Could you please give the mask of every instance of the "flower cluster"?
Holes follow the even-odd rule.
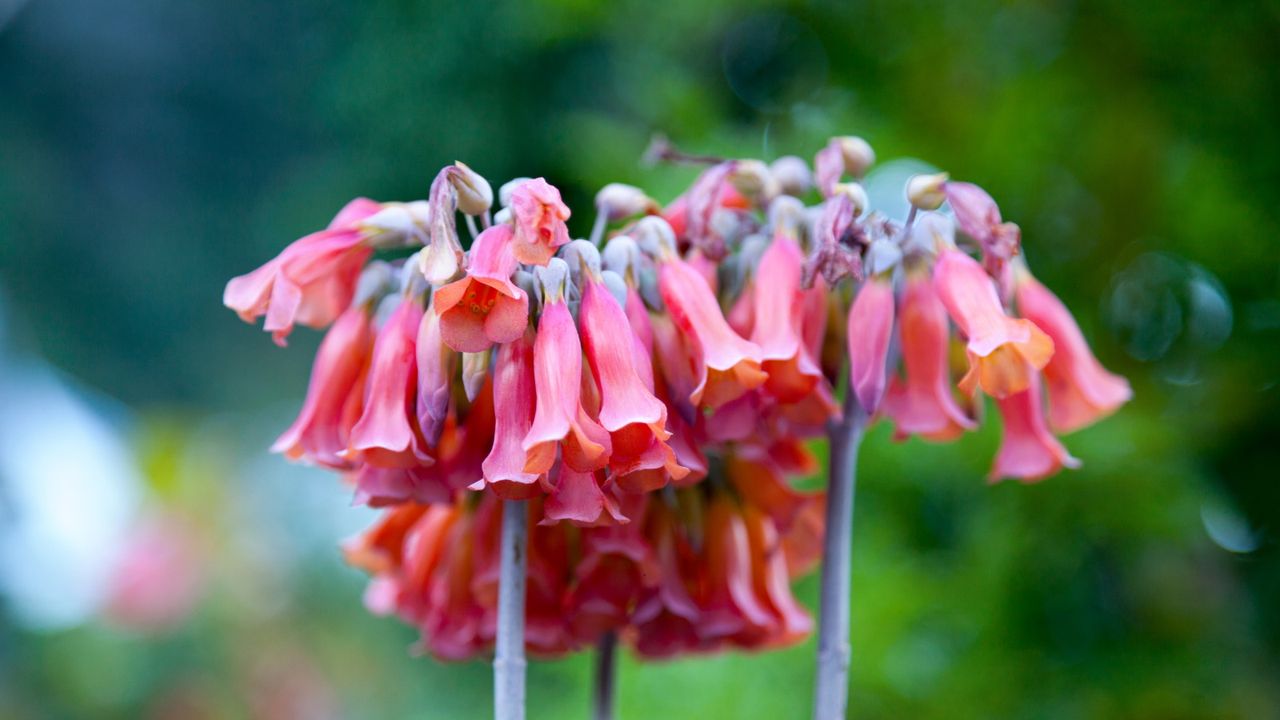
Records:
[[[367,605],[420,627],[425,649],[442,658],[466,658],[491,648],[495,633],[499,519],[508,500],[532,500],[528,561],[527,646],[538,653],[565,652],[617,631],[643,655],[782,645],[804,637],[812,621],[791,595],[789,580],[812,565],[821,546],[823,496],[794,491],[793,479],[817,471],[807,444],[847,412],[892,422],[896,436],[948,441],[979,424],[979,392],[995,399],[1005,431],[992,476],[1034,480],[1078,464],[1055,436],[1094,422],[1130,398],[1128,384],[1101,368],[1065,306],[1031,275],[1019,252],[1020,233],[983,190],[939,175],[914,177],[905,189],[914,209],[902,223],[872,210],[859,180],[875,158],[864,140],[835,137],[809,164],[795,157],[714,162],[665,209],[638,188],[611,183],[596,196],[597,220],[589,240],[571,240],[560,192],[542,178],[513,180],[494,193],[486,180],[461,163],[442,169],[424,202],[352,201],[325,230],[298,240],[262,268],[229,282],[224,302],[248,321],[260,316],[281,345],[295,324],[329,328],[316,357],[304,408],[273,449],[344,474],[359,501],[385,510],[377,525],[347,545],[348,559],[373,575]],[[472,240],[464,251],[457,226],[460,213]]]

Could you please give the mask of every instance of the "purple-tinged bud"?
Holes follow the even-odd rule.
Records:
[[[449,175],[449,180],[457,194],[457,208],[465,214],[473,216],[483,215],[493,204],[493,192],[489,183],[480,175],[460,161],[455,161],[453,170]]]
[[[626,282],[618,273],[608,270],[606,270],[601,273],[602,282],[613,296],[618,303],[620,307],[625,307],[628,299],[628,290]]]
[[[948,173],[938,173],[936,174],[921,174],[915,175],[908,179],[906,186],[906,194],[909,201],[915,208],[922,210],[935,210],[939,208],[946,198],[944,187],[949,178]]]
[[[771,173],[778,183],[781,193],[792,196],[801,196],[808,192],[813,186],[813,179],[808,165],[802,158],[792,155],[780,157],[773,161],[769,167]]]
[[[633,278],[641,257],[640,249],[636,242],[630,237],[625,235],[619,235],[610,239],[604,248],[602,255],[603,266],[608,270],[616,273],[625,278],[630,274]]]
[[[557,255],[567,263],[572,277],[575,282],[579,281],[581,276],[584,272],[590,277],[597,277],[601,272],[601,257],[598,249],[588,241],[579,239],[566,244],[559,250]]]
[[[641,214],[646,214],[660,211],[660,206],[642,190],[635,186],[619,183],[611,183],[604,186],[597,194],[595,198],[595,203],[599,211],[606,216],[609,221],[615,221]]]
[[[634,238],[641,249],[652,256],[657,257],[674,256],[677,251],[676,236],[670,224],[664,219],[658,216],[647,216],[638,222],[633,231]]]

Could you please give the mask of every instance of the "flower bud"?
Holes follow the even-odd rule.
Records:
[[[601,257],[598,249],[588,241],[579,239],[572,241],[561,248],[557,255],[567,263],[572,276],[576,277],[585,269],[590,277],[598,276],[601,271]]]
[[[604,214],[610,222],[641,214],[656,212],[660,209],[659,204],[638,187],[620,183],[610,183],[602,188],[595,197],[595,203],[600,212]]]
[[[859,183],[838,183],[834,186],[832,196],[843,195],[848,197],[852,203],[853,213],[853,217],[859,217],[866,211],[869,201],[866,191]]]
[[[570,273],[568,264],[562,258],[552,258],[546,266],[539,266],[534,268],[534,272],[542,289],[543,303],[563,302],[567,296],[567,287]]]
[[[670,224],[664,219],[658,216],[647,216],[637,223],[633,232],[636,241],[641,249],[647,253],[655,256],[674,255],[677,249],[675,233]]]
[[[607,270],[615,272],[624,278],[630,273],[635,273],[635,266],[639,259],[640,249],[637,244],[631,237],[624,235],[618,235],[609,240],[602,254],[603,265]]]
[[[603,283],[613,296],[618,303],[620,307],[625,307],[628,299],[628,289],[625,280],[616,272],[606,270],[601,273]]]
[[[395,269],[387,262],[374,260],[364,268],[359,277],[354,296],[353,307],[380,300],[384,296],[394,291],[397,286],[397,275]]]
[[[923,210],[937,210],[945,200],[944,185],[950,177],[947,173],[927,174],[915,175],[909,178],[906,185],[906,192],[909,202],[916,208]]]
[[[492,349],[487,349],[483,351],[472,353],[468,352],[462,354],[462,378],[464,391],[468,401],[473,402],[481,389],[488,374]]]
[[[802,158],[792,155],[779,157],[769,165],[770,172],[777,182],[781,193],[792,196],[799,196],[805,194],[811,189],[813,184],[812,175],[808,165]]]
[[[779,194],[780,190],[778,182],[771,174],[767,165],[760,160],[748,159],[735,162],[728,178],[733,187],[746,197],[758,202],[767,200]]]
[[[803,203],[795,197],[785,195],[777,198],[770,204],[768,212],[768,220],[774,234],[784,233],[793,238],[799,239],[808,223],[806,209]]]
[[[449,173],[449,180],[457,194],[457,209],[465,214],[473,216],[481,215],[493,205],[493,192],[489,183],[480,175],[459,160],[454,163],[455,172]]]
[[[854,136],[846,136],[838,138],[844,165],[845,172],[854,177],[860,178],[865,175],[866,171],[875,161],[875,154],[871,146],[864,139]]]
[[[517,177],[503,184],[499,189],[499,201],[504,209],[510,205],[512,194],[518,186],[531,179],[527,177]]]

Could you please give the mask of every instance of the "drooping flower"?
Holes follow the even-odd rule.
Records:
[[[667,408],[653,393],[651,369],[647,386],[640,374],[635,337],[625,312],[597,275],[588,269],[584,274],[581,305],[579,312],[583,346],[601,398],[598,422],[610,435],[611,445],[610,469],[621,484],[628,476],[638,472],[661,469],[661,473],[647,473],[642,487],[630,486],[634,490],[647,491],[665,485],[668,478],[681,479],[688,471],[677,463],[673,452],[666,442],[671,434],[666,430]]]
[[[518,264],[512,245],[514,233],[508,224],[497,224],[484,231],[476,238],[470,251],[466,277],[436,289],[433,301],[435,312],[440,316],[442,337],[446,345],[459,352],[481,352],[493,345],[511,342],[523,334],[528,318],[528,297],[511,279]]]
[[[590,473],[608,464],[611,446],[609,434],[597,421],[589,416],[582,403],[582,349],[577,330],[565,301],[564,286],[569,271],[562,260],[557,259],[549,266],[556,276],[544,284],[544,302],[534,347],[534,371],[537,405],[533,424],[523,441],[523,448],[527,454],[524,472],[542,474],[551,470],[559,450],[564,463],[580,473]]]
[[[728,497],[719,493],[708,505],[704,523],[705,562],[702,568],[704,582],[702,595],[697,599],[701,613],[697,631],[702,637],[713,640],[736,638],[749,639],[767,633],[775,621],[755,592],[752,574],[750,539],[742,516],[735,512]]]
[[[801,324],[804,300],[800,286],[803,261],[803,254],[790,233],[778,232],[760,260],[752,293],[751,338],[761,349],[762,369],[768,375],[764,388],[771,396],[785,403],[797,402],[812,392],[822,377],[821,371],[806,346]]]
[[[738,336],[728,324],[714,296],[695,270],[678,257],[671,256],[661,260],[659,268],[659,289],[673,320],[686,335],[694,356],[697,383],[690,396],[690,402],[716,408],[763,384],[768,376],[761,368],[762,356],[759,346]]]
[[[877,409],[886,387],[887,359],[894,321],[895,303],[892,281],[887,277],[873,276],[868,278],[859,291],[851,307],[848,317],[847,339],[849,350],[852,389],[856,393],[859,403],[867,413],[873,414]]]
[[[927,273],[909,269],[899,317],[899,333],[905,378],[893,377],[882,410],[894,423],[896,436],[901,439],[913,433],[934,441],[947,441],[977,427],[976,423],[960,407],[953,396],[948,353],[949,333],[947,314]]]
[[[364,384],[375,334],[369,308],[362,306],[349,309],[339,317],[328,331],[317,352],[303,407],[297,419],[273,444],[272,451],[281,453],[291,460],[305,459],[316,464],[337,469],[351,469],[352,463],[341,455],[348,448],[350,431],[363,412]]]
[[[1030,482],[1048,477],[1064,467],[1073,469],[1080,466],[1080,461],[1073,457],[1049,430],[1045,423],[1042,392],[1038,373],[1030,372],[1030,384],[1026,389],[996,401],[1003,420],[1003,437],[991,474],[992,481],[1008,477]]]
[[[529,329],[522,337],[500,348],[494,373],[496,425],[493,439],[492,450],[483,462],[483,479],[471,487],[478,490],[487,485],[503,499],[518,499],[536,496],[543,491],[538,484],[539,475],[525,471],[526,455],[522,444],[532,424],[537,403],[534,375],[534,333]]]
[[[560,521],[567,521],[582,527],[592,527],[630,522],[629,518],[623,514],[611,487],[605,487],[612,482],[604,480],[604,471],[579,472],[566,463],[562,463],[549,479],[550,491],[544,505],[544,515],[543,524],[553,524]]]
[[[515,228],[513,243],[514,256],[520,263],[543,266],[554,256],[556,249],[569,242],[569,238],[566,222],[570,215],[569,209],[562,201],[559,191],[541,177],[521,182],[513,191],[510,199]]]
[[[357,198],[342,209],[326,229],[306,236],[289,245],[276,257],[258,269],[228,281],[222,302],[249,323],[265,315],[264,330],[271,332],[276,343],[283,346],[295,323],[317,328],[326,326],[350,305],[360,273],[373,250],[366,240],[377,231],[361,226],[361,222],[379,212],[384,205],[365,198]]]
[[[1019,314],[1045,331],[1054,342],[1055,352],[1044,370],[1049,396],[1049,422],[1055,431],[1066,433],[1085,427],[1112,413],[1132,397],[1132,390],[1125,379],[1107,371],[1092,353],[1080,329],[1070,312],[1050,290],[1036,280],[1023,265],[1015,268],[1015,294]]]
[[[417,376],[415,344],[423,312],[419,298],[404,297],[379,331],[373,347],[369,376],[365,391],[364,408],[359,420],[351,429],[349,448],[343,457],[351,461],[387,468],[407,468],[433,462],[419,433],[417,421]]]
[[[940,252],[934,271],[934,285],[947,312],[966,336],[970,370],[960,382],[960,388],[971,395],[979,386],[992,397],[1001,398],[1020,392],[1031,384],[1031,375],[1045,367],[1054,352],[1053,340],[1030,320],[1011,318],[1006,314],[993,282],[977,261],[955,248],[947,248]]]

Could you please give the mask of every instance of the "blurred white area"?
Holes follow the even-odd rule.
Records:
[[[137,503],[141,478],[119,429],[122,422],[108,420],[100,400],[92,399],[42,363],[0,356],[0,592],[17,622],[35,629],[56,629],[76,625],[91,616],[102,603],[120,544]]]

